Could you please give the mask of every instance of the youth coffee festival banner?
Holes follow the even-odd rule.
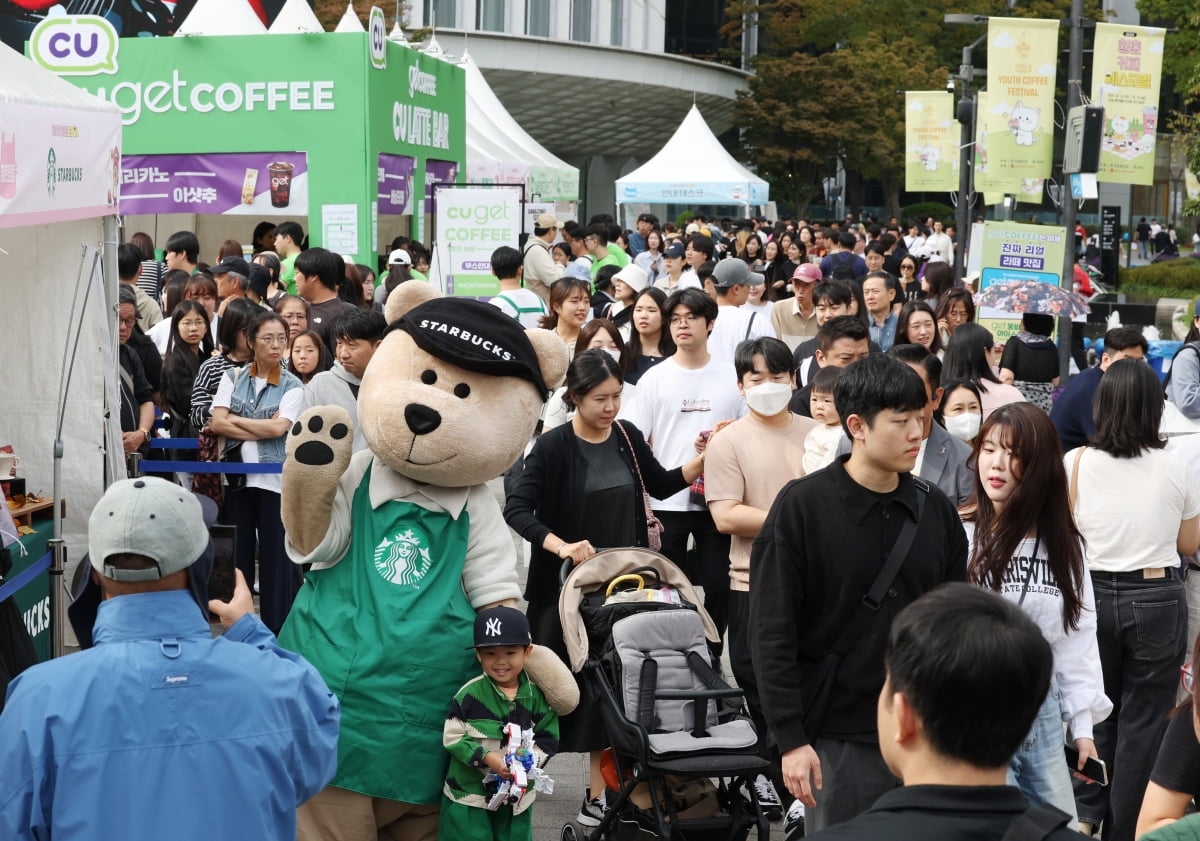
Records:
[[[501,245],[517,246],[522,225],[521,210],[522,188],[506,186],[473,188],[436,185],[433,190],[436,201],[435,255],[442,274],[443,290],[449,295],[487,299],[499,294],[499,283],[491,271],[491,254]]]
[[[1040,192],[1040,184],[1034,185],[1033,180],[1048,178],[1052,171],[1055,121],[1054,102],[1059,25],[1057,20],[989,17],[987,87],[989,96],[987,112],[980,111],[980,119],[986,119],[988,178],[990,185],[1007,193]]]
[[[1152,185],[1154,177],[1155,146],[1165,29],[1097,23],[1094,46],[1092,101],[1105,107],[1105,125],[1097,181],[1135,185]]]
[[[906,95],[905,126],[905,154],[906,190],[911,192],[922,191],[956,191],[958,187],[958,150],[959,128],[954,118],[953,95],[946,91],[907,91]]]

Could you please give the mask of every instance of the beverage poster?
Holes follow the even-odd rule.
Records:
[[[308,183],[306,154],[302,152],[273,152],[269,153],[232,153],[177,155],[127,155],[122,158],[122,212],[129,214],[189,213],[266,216],[275,215],[297,216],[308,214]]]

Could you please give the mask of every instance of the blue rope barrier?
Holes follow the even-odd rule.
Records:
[[[4,601],[28,584],[41,573],[50,567],[52,560],[52,553],[48,553],[0,586],[0,602]]]
[[[170,449],[193,450],[198,449],[199,445],[199,438],[152,438],[148,443],[148,447],[152,449]]]
[[[282,472],[283,463],[267,463],[263,464],[232,462],[141,460],[139,466],[141,473],[165,473],[176,472],[232,474],[278,474]]]

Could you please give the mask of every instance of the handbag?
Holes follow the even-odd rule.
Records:
[[[804,712],[802,716],[803,726],[811,741],[820,732],[831,698],[839,664],[860,636],[881,606],[911,548],[918,529],[929,487],[924,481],[914,477],[917,490],[917,510],[915,519],[906,519],[886,560],[855,613],[850,617],[830,652],[811,666],[803,681],[802,698]]]
[[[221,463],[243,463],[241,451],[244,441],[237,440],[232,443],[223,440],[220,459]],[[247,476],[241,473],[223,473],[224,484],[231,491],[237,491],[242,489],[246,486]]]
[[[647,547],[653,551],[658,552],[661,548],[661,538],[664,527],[655,515],[652,508],[651,499],[646,489],[636,454],[628,435],[619,421],[614,421],[614,424],[621,433],[625,440],[630,451],[631,457],[642,495],[647,525]]]
[[[223,500],[222,474],[206,472],[197,472],[193,474],[192,487],[193,492],[209,497],[220,507]],[[220,462],[220,446],[218,437],[207,423],[198,434],[198,452],[197,457],[200,462]]]

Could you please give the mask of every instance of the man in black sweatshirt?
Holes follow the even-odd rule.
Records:
[[[885,678],[883,656],[892,618],[911,602],[943,582],[965,579],[968,543],[954,506],[942,492],[909,475],[920,450],[927,393],[919,376],[908,366],[888,357],[873,356],[850,365],[835,387],[835,404],[852,444],[852,452],[827,468],[787,484],[776,499],[752,548],[750,571],[752,657],[764,713],[782,756],[783,774],[789,790],[809,808],[808,828],[820,829],[856,816],[898,783],[880,757],[875,706]],[[806,701],[815,707],[817,673],[829,674],[827,658],[859,611],[866,611],[865,624],[829,678],[828,703],[820,721],[806,720]],[[910,549],[875,611],[863,603],[907,520],[918,523]]]

